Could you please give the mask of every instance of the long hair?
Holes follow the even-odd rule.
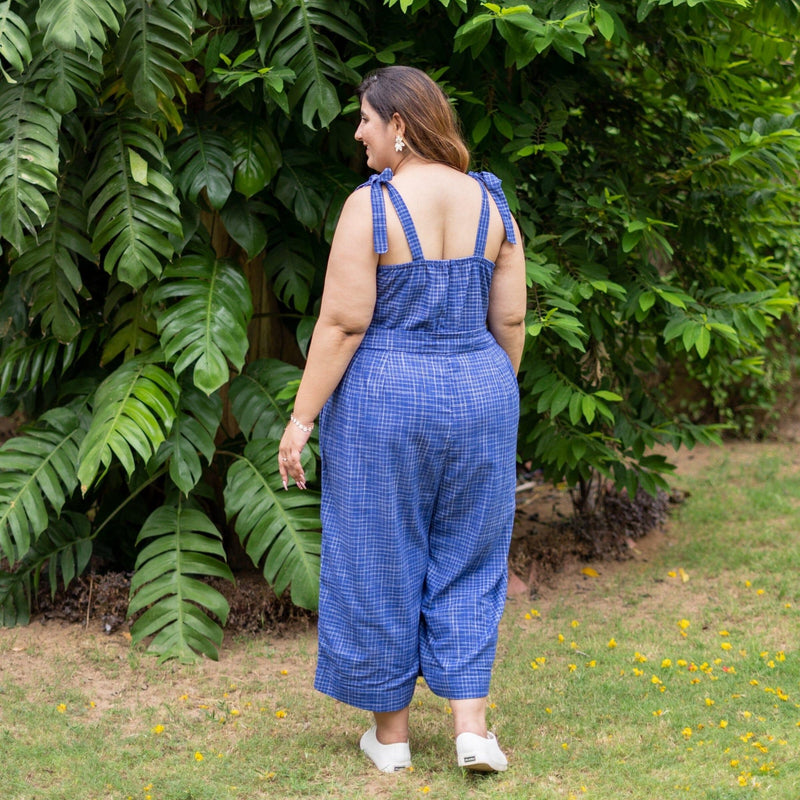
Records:
[[[396,112],[405,122],[405,139],[410,148],[423,158],[448,165],[462,172],[466,172],[469,166],[470,154],[460,132],[458,120],[444,92],[427,74],[416,68],[405,66],[392,66],[376,70],[368,75],[357,89],[359,100],[366,100],[384,122],[388,123]]]

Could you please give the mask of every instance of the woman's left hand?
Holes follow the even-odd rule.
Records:
[[[280,443],[278,458],[279,458],[279,468],[284,489],[288,491],[288,481],[290,477],[300,489],[306,489],[305,476],[300,457],[303,450],[310,436],[310,431],[306,432],[291,422],[287,426]]]

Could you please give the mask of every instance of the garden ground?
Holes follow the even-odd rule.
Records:
[[[313,618],[298,615],[265,632],[228,634],[218,662],[160,665],[131,646],[125,624],[106,632],[104,622],[92,616],[87,626],[39,619],[26,628],[0,631],[0,784],[13,800],[254,800],[258,798],[419,797],[619,800],[764,798],[797,800],[800,777],[800,664],[798,657],[800,589],[794,577],[800,564],[800,459],[794,425],[786,425],[779,443],[736,443],[679,454],[676,485],[689,496],[665,525],[630,544],[627,560],[584,561],[571,557],[533,585],[534,596],[511,598],[503,622],[489,719],[511,756],[510,772],[478,781],[467,779],[452,764],[447,704],[420,685],[413,710],[415,771],[403,776],[380,776],[357,754],[356,741],[368,718],[312,691],[315,643]],[[543,490],[543,508],[558,509],[558,496]]]

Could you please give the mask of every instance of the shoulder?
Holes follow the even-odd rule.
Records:
[[[356,215],[360,215],[368,211],[371,206],[371,192],[369,184],[362,184],[349,195],[342,206],[341,216]]]

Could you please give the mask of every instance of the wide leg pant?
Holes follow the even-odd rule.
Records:
[[[360,348],[320,420],[322,463],[322,552],[317,689],[345,703],[373,711],[394,711],[409,705],[419,674],[435,694],[455,700],[487,696],[507,584],[507,559],[514,513],[516,439],[519,408],[517,382],[508,358],[487,332],[480,349],[460,353],[456,343],[422,352]]]

